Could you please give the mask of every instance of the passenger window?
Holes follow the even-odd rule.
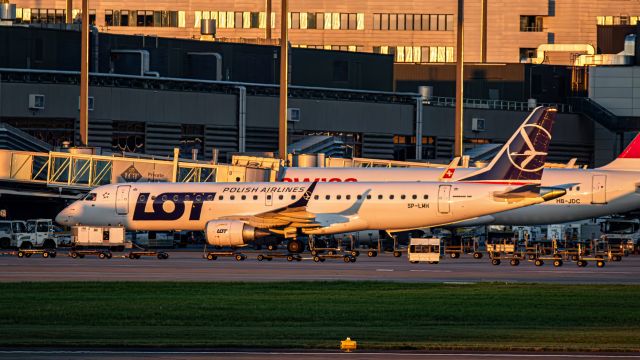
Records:
[[[242,195],[241,198],[241,200],[246,200],[246,195]]]
[[[426,193],[423,197],[424,199],[428,199],[428,195]]]
[[[576,191],[580,191],[580,186],[577,186],[576,189]]]
[[[346,199],[349,200],[351,199],[351,195],[346,195]]]
[[[222,196],[219,196],[219,200],[222,201],[220,200],[224,200],[224,196],[220,195]]]
[[[394,199],[394,195],[389,195],[389,199],[393,200]]]
[[[326,195],[325,198],[326,200],[330,200],[330,195]]]
[[[284,196],[283,195],[279,195],[279,200],[283,200]]]
[[[208,201],[212,201],[213,200],[213,196],[212,195],[208,195],[206,199]]]
[[[371,199],[373,197],[371,195],[367,195],[367,199]]]
[[[253,198],[253,200],[258,200],[258,196],[256,195],[254,195]]]
[[[401,195],[401,199],[404,199],[402,200],[406,199],[406,195],[402,194],[404,195]]]
[[[233,195],[231,195],[230,198],[230,200],[235,200],[235,196]]]
[[[198,202],[202,202],[202,197],[201,195],[198,195],[195,197],[195,201]]]
[[[168,199],[166,195],[163,195],[161,199],[162,201],[166,201]]]
[[[146,199],[146,196],[144,195],[140,195],[139,198],[139,202],[144,203]]]
[[[267,197],[267,200],[271,200],[272,198],[272,196],[271,195],[267,195],[266,199]]]
[[[314,195],[314,200],[319,200],[319,195]]]
[[[190,201],[190,195],[185,195],[184,199],[186,200],[184,201]]]
[[[180,201],[179,200],[179,196],[178,195],[174,195],[173,197],[173,201],[176,202]]]
[[[296,196],[295,195],[291,195],[291,200],[295,200],[296,198]]]
[[[341,198],[341,195],[337,195],[336,198],[338,200],[342,199]]]
[[[383,195],[378,195],[378,199],[381,199],[379,200],[383,199]]]
[[[357,200],[361,200],[362,199],[362,195],[357,195]]]

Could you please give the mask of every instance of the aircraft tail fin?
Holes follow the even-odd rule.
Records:
[[[601,169],[621,170],[636,171],[640,171],[640,133],[636,135],[636,136],[620,155],[610,163],[600,168]]]
[[[459,180],[460,181],[508,183],[516,185],[535,184],[540,183],[547,155],[549,144],[551,140],[551,134],[557,111],[556,109],[547,107],[537,107],[530,114],[487,166]]]

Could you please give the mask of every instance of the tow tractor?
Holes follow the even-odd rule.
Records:
[[[286,258],[288,262],[297,261],[301,261],[302,257],[298,254],[292,253],[283,253],[269,252],[267,253],[258,255],[257,258],[258,261],[262,261],[264,260],[271,261],[275,258]]]
[[[127,255],[129,259],[139,259],[144,256],[149,257],[156,257],[161,260],[169,258],[169,254],[165,252],[159,251],[161,252],[151,251],[144,251],[140,250],[142,251],[132,251]]]
[[[336,247],[322,246],[317,246],[319,245],[317,241],[313,235],[310,235],[308,239],[308,245],[312,256],[334,256],[342,252],[346,252],[353,257],[356,257],[360,255],[360,251],[357,250],[355,244],[355,239],[352,235],[348,235],[350,247],[348,248],[352,250],[345,250],[345,246],[343,246],[343,238],[338,239]],[[369,255],[370,257],[377,256],[377,251],[373,255]],[[322,254],[326,251],[326,255]]]

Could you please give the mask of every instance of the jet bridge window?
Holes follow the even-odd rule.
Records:
[[[90,193],[86,195],[84,199],[86,201],[95,201],[97,197],[97,194],[95,193]]]

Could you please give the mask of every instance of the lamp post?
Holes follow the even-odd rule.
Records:
[[[463,102],[464,72],[464,34],[463,30],[464,22],[464,0],[458,0],[457,33],[456,64],[456,98],[454,136],[454,157],[461,157],[463,154]]]
[[[80,146],[88,146],[88,97],[89,73],[89,19],[88,0],[82,0],[82,13],[81,36],[81,63],[80,86]]]
[[[287,0],[282,0],[281,13],[281,33],[280,56],[280,89],[279,96],[280,100],[279,105],[279,155],[284,164],[287,165],[288,156],[287,149],[287,131],[288,93],[288,35],[287,30],[288,26],[287,7]]]

